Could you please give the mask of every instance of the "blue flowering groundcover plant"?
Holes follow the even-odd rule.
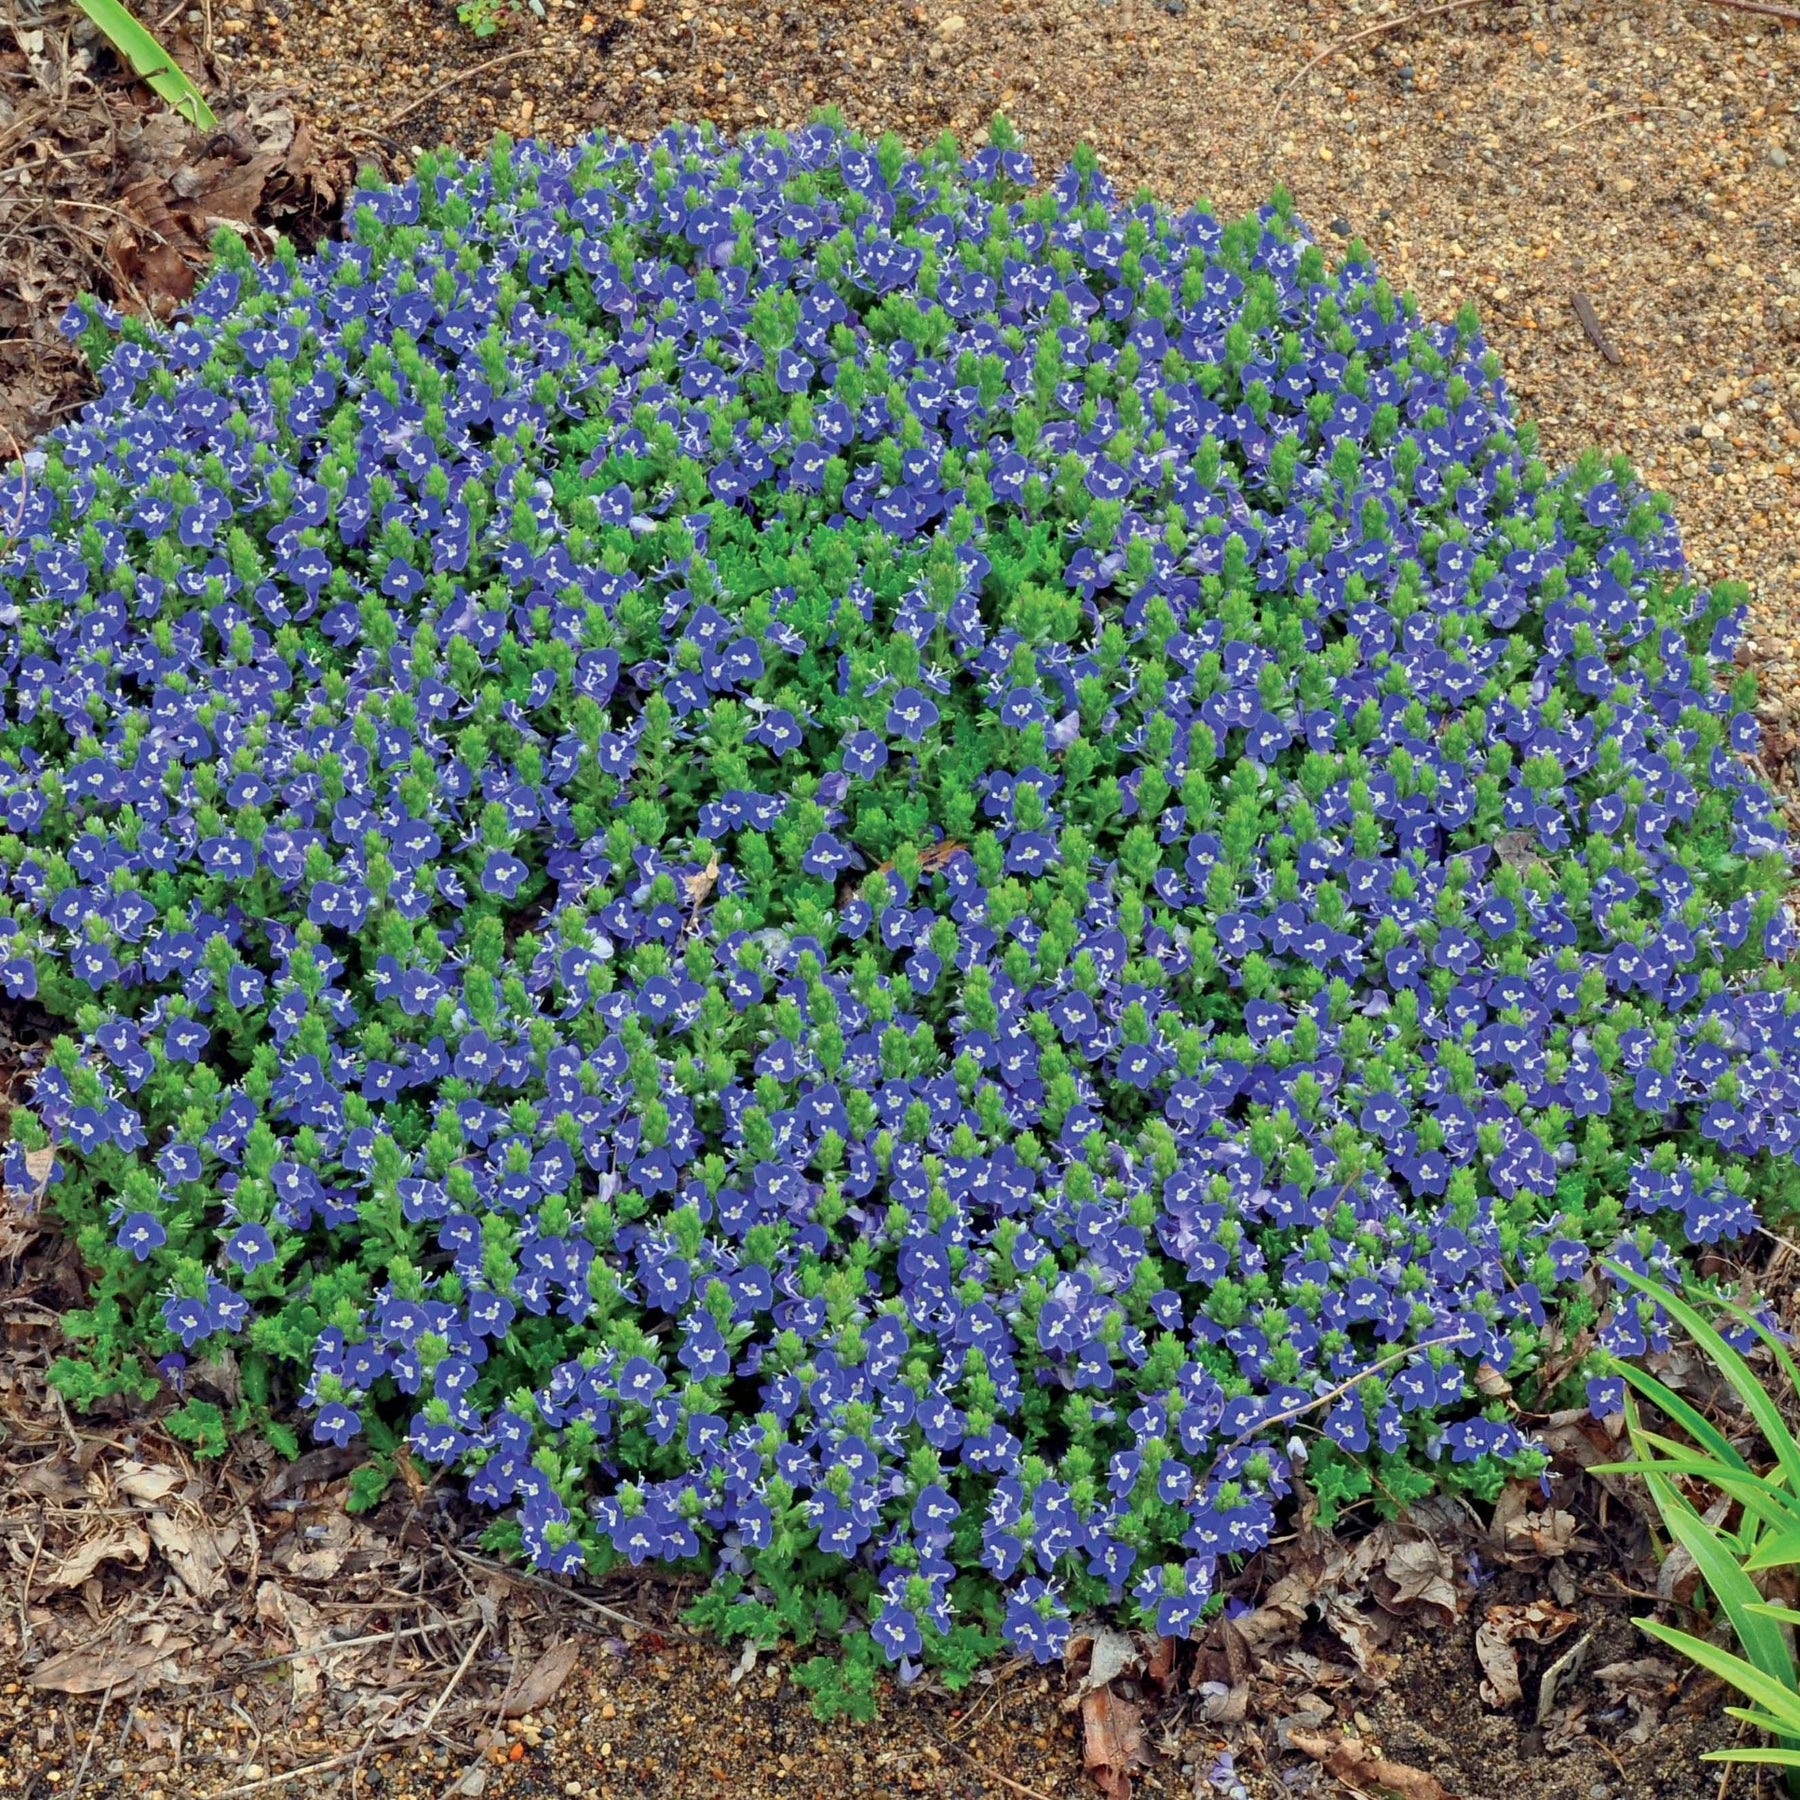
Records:
[[[1779,966],[1793,939],[1774,802],[1754,777],[1750,678],[1730,679],[1739,596],[1686,584],[1672,519],[1621,463],[1548,476],[1470,317],[1429,325],[1354,250],[1332,273],[1283,198],[1235,223],[1118,199],[1087,154],[1044,191],[1004,123],[975,154],[866,143],[827,120],[791,135],[511,146],[361,196],[350,241],[258,266],[231,249],[172,328],[76,314],[100,370],[99,398],[28,458],[0,598],[0,985],[67,1020],[6,1158],[15,1188],[55,1145],[54,1199],[95,1272],[57,1380],[73,1398],[183,1388],[188,1357],[235,1353],[246,1400],[230,1418],[190,1391],[174,1422],[208,1448],[250,1422],[292,1451],[283,1398],[298,1396],[315,1439],[365,1444],[365,1503],[402,1452],[459,1474],[505,1544],[551,1572],[658,1561],[711,1573],[703,1619],[760,1637],[852,1634],[860,1656],[960,1676],[1000,1641],[1050,1660],[1085,1610],[1185,1636],[1303,1478],[1326,1510],[1456,1487],[1481,1498],[1540,1462],[1484,1362],[1536,1407],[1579,1402],[1584,1372],[1533,1385],[1554,1336],[1631,1355],[1662,1327],[1595,1270],[1599,1252],[1653,1270],[1793,1210],[1800,1143],[1800,1017]]]

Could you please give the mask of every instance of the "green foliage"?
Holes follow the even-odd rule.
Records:
[[[78,5],[118,52],[161,98],[199,130],[215,130],[217,119],[187,74],[179,68],[155,36],[118,0],[77,0]]]
[[[1765,1601],[1752,1576],[1770,1569],[1800,1564],[1800,1443],[1747,1361],[1693,1305],[1661,1284],[1609,1262],[1611,1274],[1649,1297],[1702,1348],[1750,1414],[1774,1457],[1774,1467],[1759,1471],[1707,1417],[1649,1373],[1613,1358],[1609,1367],[1687,1433],[1688,1443],[1651,1430],[1643,1421],[1634,1399],[1627,1400],[1627,1422],[1635,1460],[1595,1471],[1634,1474],[1644,1479],[1670,1537],[1691,1556],[1744,1654],[1736,1656],[1703,1638],[1646,1618],[1640,1628],[1735,1687],[1754,1704],[1726,1710],[1775,1740],[1775,1744],[1709,1752],[1708,1759],[1784,1766],[1790,1795],[1800,1795],[1800,1685],[1789,1633],[1800,1612]],[[1778,1335],[1756,1314],[1723,1299],[1718,1304],[1752,1330],[1771,1353],[1790,1398],[1800,1394],[1800,1373]],[[1736,1502],[1737,1523],[1712,1522],[1684,1489],[1696,1482]]]

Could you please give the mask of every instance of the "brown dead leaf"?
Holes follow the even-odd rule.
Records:
[[[1393,1662],[1380,1650],[1377,1630],[1372,1620],[1347,1597],[1339,1595],[1331,1599],[1324,1608],[1324,1623],[1334,1636],[1349,1652],[1359,1671],[1365,1674],[1380,1674],[1384,1663]]]
[[[183,1484],[184,1478],[180,1472],[166,1465],[149,1465],[133,1460],[117,1465],[112,1472],[117,1487],[127,1497],[143,1505],[155,1505]]]
[[[1515,1645],[1523,1641],[1541,1645],[1555,1641],[1579,1621],[1576,1613],[1543,1599],[1524,1604],[1497,1604],[1489,1607],[1476,1635],[1476,1654],[1484,1673],[1480,1693],[1486,1705],[1499,1708],[1515,1705],[1524,1697]]]
[[[1084,1765],[1108,1800],[1129,1800],[1132,1792],[1131,1769],[1148,1764],[1140,1724],[1142,1709],[1114,1694],[1110,1688],[1099,1688],[1085,1695],[1081,1704],[1084,1733]]]
[[[1376,1600],[1385,1610],[1403,1616],[1421,1614],[1438,1624],[1454,1624],[1462,1610],[1450,1557],[1432,1536],[1413,1536],[1396,1543],[1383,1560],[1379,1571],[1386,1581],[1371,1584]]]
[[[235,1527],[216,1529],[202,1522],[186,1522],[160,1510],[151,1514],[146,1522],[151,1538],[184,1586],[200,1601],[209,1598],[221,1583],[228,1560],[237,1545],[241,1535]]]
[[[1086,1694],[1108,1685],[1122,1675],[1140,1671],[1144,1661],[1138,1641],[1128,1634],[1102,1626],[1093,1637],[1077,1641],[1085,1645],[1089,1663],[1075,1692],[1062,1702],[1065,1713],[1075,1711]]]
[[[1318,1590],[1318,1583],[1306,1573],[1295,1571],[1283,1575],[1272,1586],[1261,1604],[1235,1621],[1236,1628],[1253,1654],[1261,1655],[1297,1636]]]
[[[712,893],[720,871],[719,857],[714,852],[704,868],[685,878],[686,897],[691,913],[697,913],[698,909]]]
[[[1237,1622],[1221,1615],[1198,1650],[1192,1681],[1193,1690],[1198,1697],[1201,1715],[1209,1724],[1240,1723],[1248,1714],[1249,1682],[1255,1668],[1255,1658]]]
[[[1622,1735],[1633,1744],[1644,1744],[1661,1723],[1665,1709],[1679,1692],[1680,1678],[1674,1667],[1658,1658],[1640,1658],[1608,1664],[1594,1671],[1592,1678],[1603,1687],[1614,1704],[1624,1700],[1633,1713],[1633,1724]]]
[[[128,1526],[121,1531],[83,1543],[46,1575],[40,1575],[35,1585],[47,1591],[65,1591],[81,1587],[105,1562],[113,1561],[141,1568],[149,1556],[150,1542],[143,1531],[134,1526]]]
[[[1509,1397],[1513,1391],[1512,1385],[1501,1372],[1485,1359],[1478,1364],[1475,1376],[1475,1387],[1485,1398],[1494,1399]]]
[[[502,1718],[517,1719],[540,1709],[550,1701],[573,1673],[579,1658],[579,1643],[570,1638],[553,1646],[528,1670],[509,1684],[501,1703]]]
[[[318,1609],[302,1597],[289,1592],[272,1580],[264,1579],[259,1586],[256,1599],[256,1617],[288,1634],[297,1653],[289,1659],[288,1665],[296,1704],[308,1702],[319,1692],[322,1678],[321,1664],[317,1657],[304,1653],[326,1641],[327,1631]]]
[[[1592,1551],[1597,1546],[1580,1536],[1578,1522],[1573,1514],[1562,1509],[1548,1508],[1541,1511],[1526,1511],[1504,1521],[1495,1520],[1501,1552],[1507,1560],[1516,1563],[1563,1558],[1576,1551]]]
[[[268,1506],[308,1485],[329,1483],[361,1461],[359,1453],[347,1447],[323,1445],[304,1453],[293,1462],[279,1464],[257,1493],[258,1504]]]
[[[56,1504],[80,1498],[84,1490],[78,1469],[67,1457],[54,1456],[30,1465],[15,1478],[13,1489],[15,1493],[34,1496]]]
[[[1390,1761],[1363,1740],[1336,1734],[1316,1734],[1294,1730],[1287,1735],[1290,1746],[1322,1763],[1329,1772],[1345,1785],[1366,1793],[1373,1790],[1389,1791],[1405,1800],[1456,1800],[1433,1775],[1411,1766]]]
[[[121,1647],[102,1645],[81,1645],[45,1660],[27,1679],[27,1685],[35,1689],[77,1695],[103,1693],[109,1688],[135,1688],[140,1682],[148,1687],[159,1667],[192,1648],[192,1639],[169,1638],[160,1644],[140,1644]]]

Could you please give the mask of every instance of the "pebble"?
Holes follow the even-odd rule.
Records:
[[[1769,150],[1767,158],[1770,164],[1779,169],[1787,167],[1791,159],[1789,154],[1783,147],[1775,146]]]

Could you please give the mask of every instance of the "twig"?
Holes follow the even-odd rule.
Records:
[[[363,1635],[349,1639],[325,1642],[237,1666],[234,1672],[242,1674],[275,1667],[305,1657],[320,1658],[344,1650],[421,1636],[440,1629],[451,1629],[475,1623],[480,1614],[463,1614],[451,1620],[396,1630]]]
[[[489,1630],[489,1624],[484,1620],[480,1629],[470,1644],[455,1672],[436,1700],[414,1735],[421,1736],[429,1733],[439,1713],[466,1673]]]
[[[1572,306],[1587,336],[1608,363],[1618,366],[1623,358],[1609,340],[1591,302],[1585,294],[1578,290],[1571,293]]]
[[[1258,1421],[1219,1449],[1209,1466],[1208,1473],[1231,1451],[1254,1440],[1273,1426],[1293,1421],[1326,1405],[1359,1385],[1367,1377],[1396,1362],[1435,1347],[1453,1347],[1466,1341],[1466,1333],[1459,1333],[1447,1337],[1424,1339],[1404,1346],[1378,1359],[1326,1391]]]
[[[279,1785],[336,1770],[356,1760],[361,1751],[352,1751],[236,1786],[220,1790],[210,1796],[208,1800],[239,1800],[240,1796],[256,1793]]]
[[[72,1797],[78,1795],[84,1783],[86,1770],[103,1720],[114,1690],[115,1683],[109,1681],[97,1711],[96,1718],[70,1791]]]
[[[30,1648],[32,1638],[29,1613],[30,1594],[44,1543],[45,1533],[41,1530],[34,1533],[34,1548],[31,1561],[20,1596],[20,1618],[21,1652]]]
[[[399,112],[383,120],[384,126],[390,129],[442,94],[471,80],[475,77],[534,55],[535,50],[526,49],[511,52],[458,72],[418,97]]]
[[[1275,98],[1279,98],[1322,63],[1338,55],[1351,46],[1364,40],[1412,26],[1434,17],[1488,4],[1491,0],[1449,0],[1404,17],[1384,21],[1351,34],[1337,41],[1318,54],[1275,90]],[[1516,0],[1505,0],[1505,4],[1514,4]],[[1741,0],[1746,5],[1751,0]]]
[[[970,1761],[982,1776],[999,1782],[1012,1791],[1031,1800],[1052,1800],[1051,1796],[1038,1789],[1026,1785],[993,1769],[979,1759],[965,1746],[946,1736],[942,1740]]]
[[[649,1629],[640,1622],[551,1579],[462,1551],[451,1546],[446,1546],[447,1553],[455,1560],[470,1566],[502,1575],[506,1580],[535,1586],[562,1597],[613,1622],[641,1632]],[[689,1635],[685,1630],[664,1628],[665,1634],[684,1637]]]
[[[1715,5],[1727,9],[1776,18],[1791,23],[1800,24],[1800,11],[1768,4],[1761,0],[1704,0],[1704,4]]]

